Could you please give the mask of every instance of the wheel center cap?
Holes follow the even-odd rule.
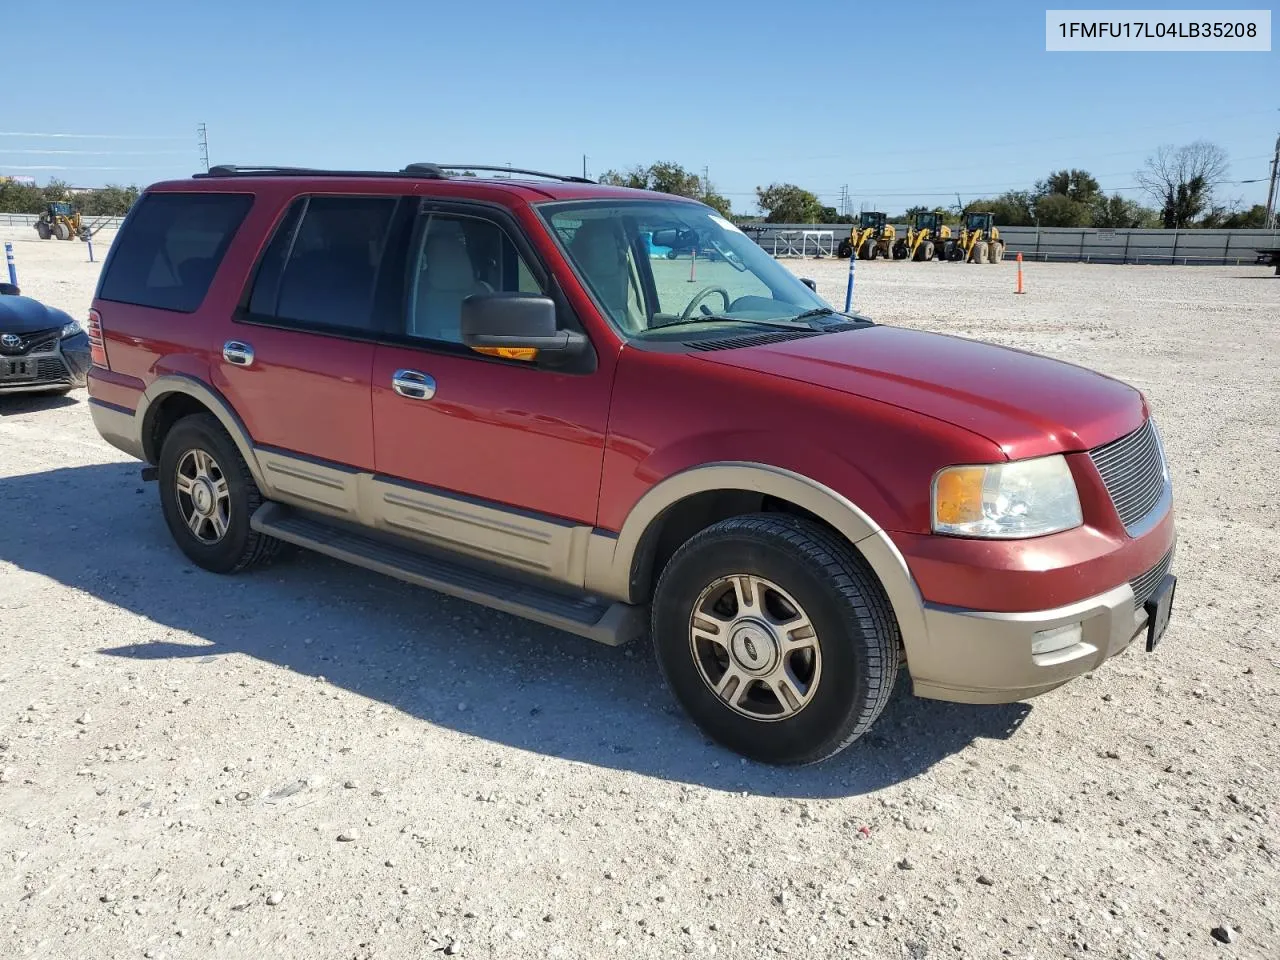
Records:
[[[770,672],[775,666],[778,656],[778,647],[771,631],[761,624],[751,621],[746,621],[733,628],[730,639],[730,651],[738,666],[747,673],[764,674]]]
[[[211,488],[205,480],[201,479],[193,483],[191,494],[192,501],[195,511],[202,515],[209,515],[213,512],[214,496]]]

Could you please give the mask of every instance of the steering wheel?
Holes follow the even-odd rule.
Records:
[[[713,293],[717,293],[721,295],[726,313],[730,309],[731,301],[729,292],[721,286],[708,286],[698,291],[685,308],[681,315],[681,320],[689,320],[693,315],[694,311],[707,296]]]

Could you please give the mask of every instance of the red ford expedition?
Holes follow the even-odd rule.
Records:
[[[1139,390],[1077,366],[969,340],[895,328],[835,310],[714,210],[691,200],[520,171],[494,178],[449,175],[460,169],[417,163],[397,173],[226,167],[149,188],[131,211],[105,264],[89,318],[91,414],[104,438],[150,465],[165,519],[182,551],[202,568],[230,574],[270,559],[286,542],[613,645],[649,633],[672,692],[706,733],[741,753],[772,763],[809,763],[832,755],[866,731],[884,707],[904,662],[918,695],[974,703],[1033,697],[1089,670],[1141,637],[1150,650],[1165,631],[1174,592],[1172,490],[1159,434]]]

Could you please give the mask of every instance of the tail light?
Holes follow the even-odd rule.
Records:
[[[101,316],[98,310],[90,309],[88,316],[86,332],[90,342],[92,364],[102,368],[109,369],[109,365],[101,323]]]

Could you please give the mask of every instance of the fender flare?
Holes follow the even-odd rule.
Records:
[[[187,395],[198,401],[216,417],[227,431],[248,466],[256,484],[263,490],[268,489],[247,428],[224,397],[197,379],[182,374],[168,374],[155,379],[143,393],[135,412],[140,428],[143,448],[150,462],[158,462],[159,451],[153,449],[150,441],[155,415],[165,398],[175,393]]]
[[[923,601],[903,556],[880,526],[858,506],[838,492],[799,473],[766,464],[741,461],[729,461],[698,466],[678,472],[650,488],[631,509],[617,537],[594,535],[588,549],[586,589],[630,602],[638,600],[632,589],[633,566],[646,534],[668,509],[691,495],[718,490],[751,491],[788,501],[821,518],[846,538],[877,576],[895,613],[909,658],[911,647],[927,640]]]

